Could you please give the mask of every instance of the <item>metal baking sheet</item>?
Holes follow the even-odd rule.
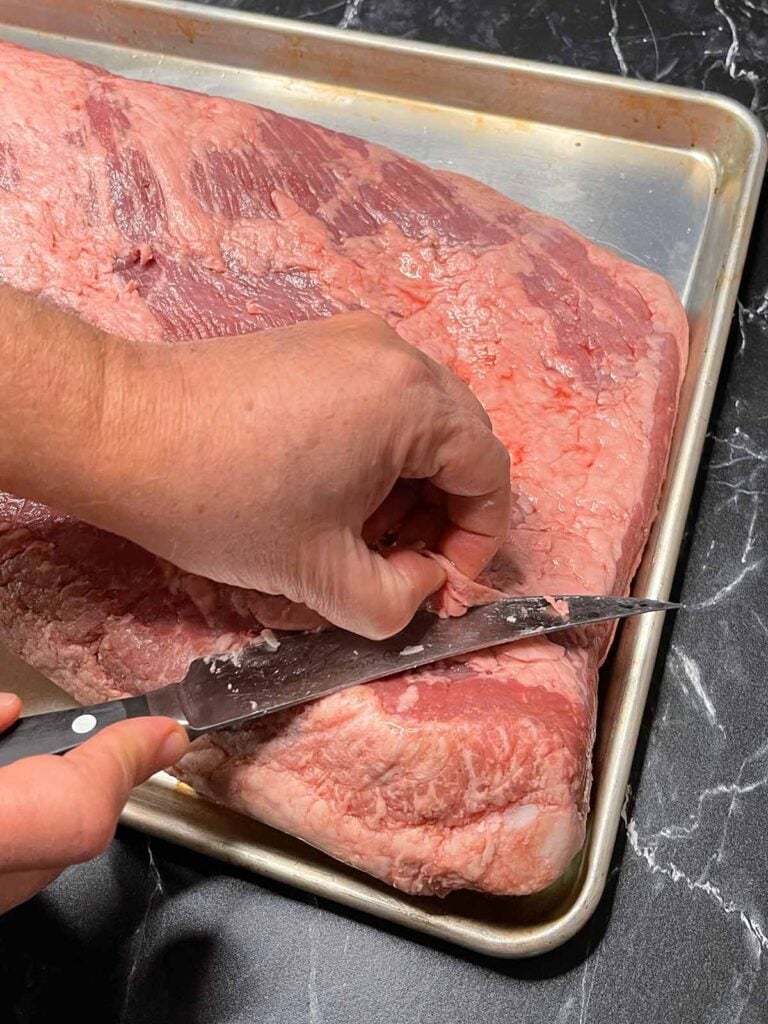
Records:
[[[634,586],[638,594],[665,599],[671,586],[765,164],[765,140],[759,124],[743,107],[720,96],[568,69],[350,33],[242,13],[156,0],[78,0],[0,0],[0,35],[32,47],[84,59],[123,74],[255,102],[388,145],[432,166],[471,174],[528,205],[562,218],[587,236],[668,277],[684,300],[691,324],[691,352],[671,464],[660,513]],[[645,617],[622,626],[609,670],[603,672],[590,821],[586,845],[564,877],[544,893],[524,898],[490,898],[463,892],[443,900],[407,897],[265,826],[209,803],[163,773],[136,791],[123,816],[127,824],[358,909],[496,957],[521,957],[541,953],[567,940],[588,920],[603,892],[662,627],[659,617]],[[8,653],[0,657],[4,689],[16,688],[34,712],[68,704],[70,699]]]

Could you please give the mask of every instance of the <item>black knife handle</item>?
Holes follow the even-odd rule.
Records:
[[[142,695],[123,699],[114,700],[82,708],[76,708],[23,717],[0,736],[0,768],[23,758],[41,754],[62,754],[78,746],[110,725],[122,721],[151,714],[146,696]]]

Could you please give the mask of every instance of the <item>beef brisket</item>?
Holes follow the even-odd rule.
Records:
[[[431,170],[384,148],[250,105],[118,78],[93,67],[0,43],[0,279],[66,307],[106,330],[153,344],[251,332],[363,307],[384,318],[406,339],[453,369],[482,401],[512,458],[513,516],[507,542],[482,581],[512,593],[624,593],[641,556],[662,484],[686,351],[687,328],[682,308],[667,283],[474,180]],[[335,695],[310,706],[197,741],[177,773],[202,793],[277,826],[409,892],[442,894],[460,886],[507,894],[536,891],[558,877],[583,842],[588,801],[597,673],[609,635],[599,630],[580,637],[538,638]],[[238,647],[266,627],[302,628],[309,620],[284,599],[228,588],[180,572],[134,546],[46,508],[6,494],[0,498],[0,635],[12,648],[83,702],[144,691],[178,679],[195,656]]]

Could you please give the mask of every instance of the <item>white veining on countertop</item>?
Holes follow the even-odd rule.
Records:
[[[572,1018],[571,1013],[575,1006],[576,1000],[574,996],[570,995],[560,1006],[556,1017],[553,1024],[569,1024]]]
[[[746,502],[749,512],[744,525],[744,541],[740,558],[742,568],[732,582],[722,587],[710,598],[704,600],[694,607],[704,608],[715,604],[741,583],[750,574],[763,566],[765,557],[754,558],[753,553],[758,540],[764,536],[765,530],[759,526],[761,516],[765,517],[765,500],[768,496],[768,452],[748,433],[737,424],[728,437],[714,436],[715,449],[709,469],[714,487],[724,489],[728,494],[714,510],[717,515],[729,509],[739,513],[741,503]],[[735,410],[738,415],[742,406],[735,402]]]
[[[682,667],[685,678],[703,708],[710,723],[724,733],[725,729],[718,719],[715,707],[702,682],[702,675],[700,667],[694,659],[683,651],[677,644],[673,644],[671,648],[672,653]],[[687,686],[681,681],[685,693],[690,692]]]
[[[148,867],[150,872],[154,880],[154,889],[148,900],[148,905],[159,896],[165,896],[165,889],[163,881],[155,859],[150,837],[147,841]],[[141,924],[146,924],[146,914],[144,920]]]
[[[346,0],[344,13],[338,23],[338,27],[342,29],[347,29],[354,26],[359,23],[359,18],[363,0]]]
[[[737,302],[738,316],[738,324],[741,338],[740,345],[739,354],[743,354],[746,344],[746,338],[745,329],[747,324],[751,324],[755,322],[763,323],[768,315],[768,291],[755,299],[751,305],[747,305],[740,301]]]
[[[748,556],[749,556],[754,546],[756,535],[756,528],[758,515],[760,510],[758,502],[754,502],[747,534],[745,546],[741,558],[742,564],[746,565]]]
[[[757,445],[748,434],[743,431],[741,427],[736,426],[730,438],[713,437],[716,443],[727,447],[729,454],[727,459],[709,464],[712,471],[730,467],[734,465],[755,460],[761,463],[768,463],[768,453]]]
[[[727,894],[724,890],[733,881],[729,878],[716,882],[709,877],[712,870],[722,863],[731,823],[744,798],[759,791],[762,799],[768,786],[768,741],[764,741],[759,747],[744,758],[734,781],[717,783],[702,790],[698,795],[696,810],[689,813],[689,823],[665,825],[653,832],[645,832],[628,810],[632,794],[631,787],[627,787],[622,815],[631,849],[647,866],[651,873],[669,878],[674,884],[682,884],[692,892],[703,894],[727,916],[735,916],[741,923],[748,936],[755,942],[760,953],[768,948],[768,924],[760,918],[760,912],[747,906],[745,899]],[[717,843],[707,855],[706,862],[696,877],[682,868],[678,853],[685,857],[689,850],[687,844],[701,834],[704,817],[723,805],[722,797],[728,797],[719,827]],[[744,780],[757,763],[763,772],[749,781]],[[667,857],[663,848],[668,842],[676,853]]]
[[[737,915],[747,932],[755,939],[761,950],[768,949],[768,937],[760,924],[735,902],[724,897],[720,887],[707,880],[692,879],[671,860],[666,864],[659,863],[656,858],[656,849],[652,841],[645,846],[641,840],[634,818],[625,821],[628,840],[634,853],[644,860],[652,873],[663,875],[671,879],[673,883],[683,882],[688,889],[701,892],[707,896],[727,915]]]
[[[621,75],[626,77],[628,74],[628,68],[618,37],[619,28],[617,0],[609,0],[609,5],[611,16],[611,27],[609,31],[608,36],[616,58]]]
[[[649,18],[646,10],[641,0],[635,0],[647,25],[654,50],[655,58],[655,65],[654,80],[658,81],[660,78],[660,58],[658,41],[653,27]],[[664,72],[669,74],[669,67]]]
[[[154,855],[150,837],[146,841],[146,846],[148,862],[148,872],[153,881],[153,887],[148,895],[142,919],[134,932],[131,944],[131,959],[129,971],[125,986],[120,1016],[120,1024],[125,1020],[129,1009],[131,992],[138,968],[142,961],[149,918],[159,899],[165,895],[165,888]]]
[[[757,570],[762,568],[765,562],[765,558],[761,558],[746,566],[728,583],[719,588],[713,595],[699,602],[686,604],[686,608],[692,610],[702,610],[716,605],[725,597],[731,594],[744,580],[749,575]]]
[[[582,974],[580,1011],[579,1013],[578,1024],[588,1024],[590,1019],[588,1015],[590,1002],[600,961],[601,953],[601,949],[598,948],[591,959],[586,960]]]
[[[737,353],[739,357],[743,356],[746,349],[747,339],[745,329],[745,321],[752,311],[745,307],[741,301],[737,299],[737,321],[739,332],[739,348]]]
[[[732,15],[725,10],[722,0],[713,0],[713,7],[727,23],[731,36],[731,41],[723,60],[724,69],[733,80],[743,79],[749,82],[753,90],[753,94],[750,106],[753,111],[758,109],[759,98],[760,76],[754,70],[738,67],[737,58],[740,54],[740,41],[736,23]]]
[[[709,566],[709,562],[716,548],[717,544],[716,540],[713,538],[711,541],[704,560],[702,564],[701,570],[702,574],[708,570]]]
[[[757,622],[759,627],[768,639],[768,628],[759,614],[753,608],[752,615]]]
[[[316,19],[346,6],[345,0],[336,0],[322,8],[302,12],[296,15],[298,20]]]

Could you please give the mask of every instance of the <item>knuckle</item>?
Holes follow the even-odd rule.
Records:
[[[426,366],[410,349],[393,346],[389,351],[386,363],[386,368],[390,386],[411,387],[415,385],[421,387],[430,382],[430,375]]]
[[[386,322],[371,312],[365,309],[357,309],[338,314],[333,320],[334,324],[341,324],[352,330],[359,331],[364,331],[368,334],[378,334],[384,329],[389,330]]]
[[[360,309],[334,316],[334,331],[343,333],[356,350],[368,347],[376,350],[377,358],[381,359],[390,354],[407,352],[410,347],[384,319],[368,311]]]
[[[511,465],[511,457],[508,450],[491,426],[475,421],[474,435],[477,446],[482,449],[485,456],[489,460],[487,464],[500,474],[504,472],[508,472]]]

